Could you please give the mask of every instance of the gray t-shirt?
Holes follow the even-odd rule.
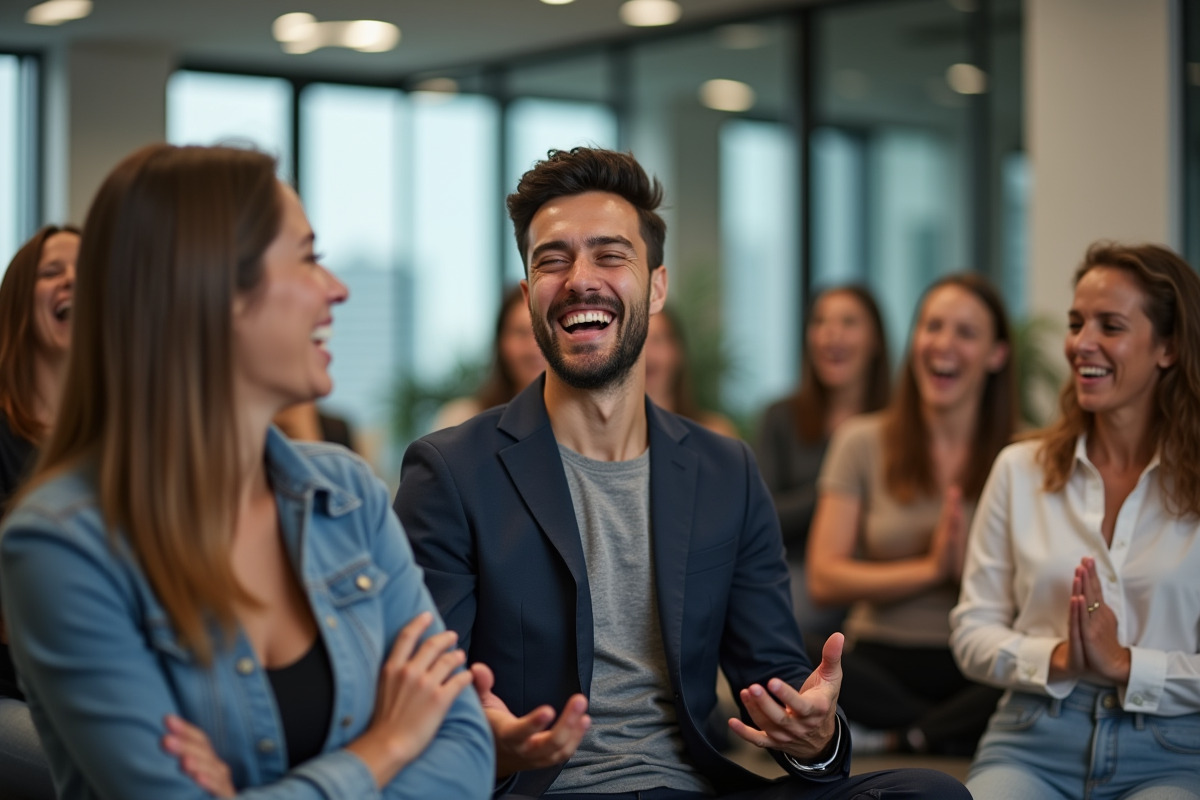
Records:
[[[633,460],[613,462],[592,460],[559,445],[582,542],[592,602],[595,653],[588,712],[593,724],[547,793],[583,792],[594,793],[629,792],[661,787],[710,793],[711,787],[686,759],[676,715],[662,640],[652,564],[649,498],[649,450]]]

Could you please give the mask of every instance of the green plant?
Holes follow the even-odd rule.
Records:
[[[1036,316],[1017,322],[1014,326],[1014,354],[1019,386],[1019,409],[1022,423],[1031,427],[1039,427],[1045,424],[1048,416],[1044,411],[1048,404],[1047,398],[1055,398],[1065,376],[1061,357],[1057,348],[1050,345],[1062,335],[1062,324],[1048,316]]]

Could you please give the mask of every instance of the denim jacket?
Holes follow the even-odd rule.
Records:
[[[422,610],[433,611],[436,621],[426,635],[444,629],[382,485],[360,459],[335,446],[291,443],[272,428],[268,436],[266,460],[284,540],[329,653],[335,685],[333,714],[323,753],[289,772],[281,722],[268,678],[242,631],[204,668],[182,647],[169,619],[123,539],[109,535],[96,503],[94,470],[82,467],[51,479],[29,494],[5,521],[0,546],[0,583],[15,659],[61,798],[149,799],[208,797],[163,749],[164,717],[173,712],[203,729],[230,770],[240,798],[483,798],[490,795],[495,774],[492,740],[476,694],[470,688],[457,698],[431,744],[380,792],[363,761],[343,747],[363,733],[371,719],[379,670],[399,630]]]

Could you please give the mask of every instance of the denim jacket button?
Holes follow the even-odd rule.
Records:
[[[1111,694],[1108,694],[1103,697],[1102,704],[1105,709],[1114,709],[1117,705],[1117,700],[1115,696]]]
[[[346,728],[350,727],[353,723],[353,717],[348,715],[343,717],[340,721],[341,727]]]
[[[236,662],[236,669],[238,673],[244,676],[252,674],[254,672],[255,666],[253,659],[247,657],[243,657]]]
[[[264,738],[258,741],[257,745],[257,749],[260,753],[267,754],[272,753],[275,749],[276,746],[273,740]]]
[[[329,629],[335,629],[338,623],[337,618],[333,615],[329,615],[325,617],[325,623]]]
[[[368,591],[373,585],[372,579],[364,574],[358,576],[355,581],[355,585],[362,591]]]

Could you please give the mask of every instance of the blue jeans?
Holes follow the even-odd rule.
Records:
[[[1089,800],[1200,800],[1200,712],[1174,718],[1124,712],[1120,707],[1114,688],[1082,684],[1063,700],[1015,692],[1006,695],[992,717],[970,769],[967,786],[976,800],[1026,800],[1030,798],[1061,798]]]

